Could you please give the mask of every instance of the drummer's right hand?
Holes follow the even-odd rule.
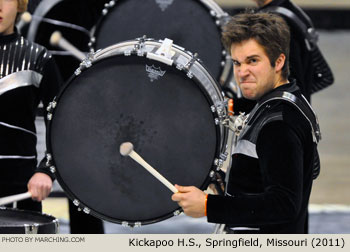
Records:
[[[52,181],[50,177],[47,174],[38,172],[39,173],[35,173],[29,181],[27,187],[28,185],[28,190],[31,194],[32,195],[32,199],[36,201],[41,201],[45,199],[50,193],[52,188]]]
[[[183,186],[175,185],[179,192],[172,195],[172,200],[178,203],[178,204],[183,210],[185,214],[191,217],[197,218],[205,216],[205,209],[206,195],[204,192],[197,188],[193,186]]]

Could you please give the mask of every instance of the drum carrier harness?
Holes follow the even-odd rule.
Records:
[[[314,155],[313,170],[312,175],[313,179],[317,178],[320,172],[320,162],[317,147],[318,142],[321,140],[321,134],[317,116],[304,96],[301,99],[291,93],[299,88],[295,86],[295,87],[286,91],[274,91],[264,96],[249,114],[241,113],[236,119],[232,130],[234,129],[236,135],[239,135],[235,149],[236,154],[239,147],[239,140],[246,140],[255,145],[260,132],[264,125],[273,121],[282,121],[283,119],[281,110],[274,113],[266,113],[268,110],[282,102],[286,103],[290,105],[300,112],[310,125],[312,135],[313,139]],[[217,224],[214,233],[224,234],[225,224]],[[226,173],[225,180],[226,184],[225,191],[225,195],[227,191],[228,180],[231,166],[229,166]],[[255,149],[250,151],[248,146],[242,146],[249,155],[256,156]]]
[[[313,175],[313,179],[317,178],[320,172],[320,162],[318,153],[317,149],[317,145],[321,139],[321,134],[319,125],[317,117],[311,106],[302,95],[303,101],[292,93],[285,91],[275,91],[263,97],[255,107],[250,114],[246,115],[243,114],[238,117],[244,117],[244,126],[238,140],[247,140],[252,143],[256,144],[259,134],[264,125],[270,122],[275,121],[279,121],[283,120],[282,112],[270,113],[266,113],[267,110],[276,105],[276,100],[278,105],[281,102],[287,103],[293,106],[296,110],[300,112],[310,125],[314,144],[314,156]]]

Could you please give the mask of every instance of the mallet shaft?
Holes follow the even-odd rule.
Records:
[[[134,151],[130,151],[132,152],[129,155],[129,156],[142,166],[149,172],[169,189],[174,193],[177,193],[178,191],[174,185],[172,184],[164,177],[150,165],[140,156]]]
[[[5,197],[1,198],[0,199],[0,206],[3,205],[5,205],[10,204],[14,202],[23,200],[27,199],[31,197],[31,194],[28,192],[24,193],[23,193],[15,195]]]

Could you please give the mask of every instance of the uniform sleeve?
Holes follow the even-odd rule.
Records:
[[[54,60],[51,56],[44,65],[43,72],[43,77],[40,86],[39,95],[44,107],[44,115],[45,125],[47,125],[47,112],[46,108],[48,105],[54,98],[58,93],[60,88],[62,85],[62,79],[56,64]],[[38,168],[37,166],[36,172],[41,172],[46,174],[50,176],[53,181],[55,176],[50,172],[49,167],[46,166],[46,156],[39,163]]]
[[[259,225],[285,223],[295,219],[301,207],[303,175],[303,152],[302,137],[297,134],[293,129],[282,121],[275,121],[264,126],[259,135],[256,146],[256,150],[259,157],[259,162],[264,190],[262,193],[250,195],[232,196],[223,196],[209,195],[207,203],[207,216],[209,222],[230,224],[235,225],[241,225],[249,227]]]

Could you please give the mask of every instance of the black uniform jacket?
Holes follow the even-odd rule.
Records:
[[[44,165],[45,161],[37,168],[37,154],[36,150],[37,138],[36,134],[35,121],[38,105],[42,101],[45,108],[57,93],[61,82],[57,68],[49,52],[44,47],[26,40],[16,32],[9,35],[0,36],[0,146],[0,185],[22,186],[27,184],[31,176],[37,171],[43,172],[52,177],[52,175]]]
[[[310,124],[302,114],[292,105],[282,101],[277,101],[268,104],[249,126],[249,131],[242,133],[234,152],[227,188],[227,196],[209,195],[207,203],[207,217],[209,222],[224,223],[231,227],[248,227],[256,229],[258,233],[303,233],[307,218],[308,205],[312,184],[312,179],[314,147]],[[302,97],[299,88],[293,83],[280,86],[272,91],[287,91],[298,97]]]

